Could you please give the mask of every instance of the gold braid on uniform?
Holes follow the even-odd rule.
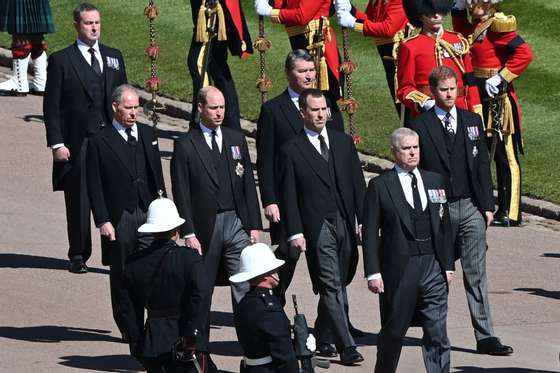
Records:
[[[447,52],[456,64],[463,74],[465,74],[465,67],[462,61],[462,57],[467,54],[470,48],[469,43],[461,34],[457,34],[462,45],[461,51],[454,47],[454,45],[444,40],[440,37],[436,38],[435,53],[438,66],[442,66],[443,56],[443,49]]]
[[[512,105],[507,93],[507,92],[493,98],[502,108],[501,113],[501,118],[494,118],[494,114],[492,110],[489,110],[489,116],[487,126],[487,136],[490,137],[495,136],[493,129],[495,122],[502,123],[501,130],[502,134],[506,136],[515,134],[515,126]]]
[[[395,70],[394,79],[394,83],[395,103],[401,103],[396,94],[398,90],[398,80],[397,76],[398,70],[398,53],[400,45],[405,42],[419,36],[421,31],[421,28],[416,28],[410,24],[407,24],[404,30],[398,32],[393,36],[392,43],[393,41],[392,57],[394,62]]]
[[[199,8],[197,21],[196,28],[196,35],[195,42],[206,43],[209,41],[208,23],[207,14],[209,16],[214,14],[217,18],[218,23],[217,34],[217,40],[222,41],[227,40],[226,27],[225,22],[225,18],[223,8],[219,2],[216,3],[216,6],[210,9],[206,8],[204,1]]]

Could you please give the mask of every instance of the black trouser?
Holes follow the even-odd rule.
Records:
[[[378,53],[381,59],[385,73],[388,88],[394,104],[398,116],[400,117],[401,113],[401,104],[395,103],[395,98],[396,94],[395,89],[395,78],[396,68],[392,53],[394,44],[392,43],[377,45]]]
[[[212,39],[211,43],[205,47],[210,49],[208,57],[207,72],[213,85],[223,93],[225,100],[225,115],[223,125],[227,127],[240,130],[240,112],[238,98],[233,78],[227,62],[228,54],[228,50],[227,41],[219,41]],[[191,123],[192,128],[195,123],[195,115],[197,108],[197,95],[199,90],[203,87],[204,79],[201,75],[199,66],[202,62],[203,58],[202,54],[203,44],[195,41],[195,34],[193,36],[187,58],[187,62],[192,81],[193,91]]]
[[[66,212],[68,243],[69,241],[68,257],[71,259],[76,256],[81,256],[85,263],[91,255],[92,250],[91,235],[90,205],[87,188],[86,173],[86,156],[88,140],[86,137],[82,144],[81,149],[69,173],[64,176],[64,186],[63,184]]]

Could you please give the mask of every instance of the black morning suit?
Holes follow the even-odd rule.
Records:
[[[364,267],[366,276],[381,272],[385,292],[380,294],[380,305],[382,329],[379,336],[376,372],[395,372],[402,345],[402,339],[412,321],[419,321],[424,330],[424,339],[438,335],[442,338],[426,340],[425,346],[433,348],[425,361],[428,372],[442,372],[449,371],[449,345],[446,334],[447,288],[445,270],[454,270],[454,256],[451,238],[451,230],[448,206],[443,200],[432,200],[428,190],[444,190],[443,180],[440,175],[426,171],[420,171],[427,199],[427,212],[424,217],[429,220],[430,247],[421,253],[415,245],[418,238],[417,222],[412,208],[406,200],[397,172],[393,169],[384,173],[370,181],[364,203],[363,236]],[[428,308],[435,303],[436,313]],[[423,273],[429,273],[427,280]],[[431,289],[426,294],[425,289]]]
[[[262,229],[260,211],[248,147],[244,136],[241,132],[227,128],[221,127],[223,141],[220,164],[227,169],[223,179],[218,178],[220,171],[214,162],[212,153],[198,125],[176,141],[171,162],[171,176],[173,196],[180,215],[186,220],[180,228],[181,237],[194,232],[201,245],[204,257],[205,271],[208,277],[208,284],[212,290],[218,278],[218,284],[223,285],[228,284],[224,279],[238,272],[239,256],[243,248],[250,244],[249,231]],[[231,188],[232,210],[220,211],[219,206],[220,188]],[[206,312],[210,313],[211,299],[208,299]]]
[[[122,274],[126,258],[137,249],[138,227],[145,222],[146,214],[149,205],[158,195],[159,190],[165,191],[158,143],[152,128],[137,122],[138,138],[135,145],[129,144],[110,123],[90,139],[87,155],[87,185],[95,223],[97,227],[106,222],[110,222],[116,231],[116,241],[109,241],[107,237],[101,237],[102,263],[110,266],[110,278],[113,313],[117,325],[122,329],[120,319],[119,303],[122,286]]]
[[[273,98],[262,105],[257,125],[256,145],[257,149],[257,167],[261,200],[264,207],[271,204],[279,204],[280,172],[280,149],[286,142],[303,130],[303,119],[300,112],[291,99],[287,88],[282,94]],[[297,261],[300,253],[288,253],[289,247],[283,242],[287,237],[283,234],[281,224],[270,223],[270,232],[272,244],[280,244],[276,252],[278,258],[286,260],[286,264],[280,269],[280,284],[275,290],[283,303],[285,303],[284,294],[292,279]],[[344,125],[342,115],[339,110],[327,124],[328,128],[344,131]]]
[[[306,257],[314,291],[320,294],[317,323],[321,325],[330,325],[335,344],[339,351],[355,345],[348,329],[347,312],[341,302],[336,310],[323,304],[333,292],[326,289],[337,289],[337,297],[345,298],[345,288],[351,281],[355,273],[358,257],[357,244],[355,235],[356,221],[361,224],[363,199],[365,192],[365,183],[357,153],[351,137],[334,130],[327,130],[329,141],[329,163],[325,160],[308,139],[307,134],[303,131],[284,145],[281,151],[281,168],[280,209],[288,237],[302,232],[306,240]],[[334,244],[336,250],[335,257],[324,252]],[[329,340],[322,335],[319,327],[317,339],[321,341]],[[326,238],[337,242],[329,242],[330,246],[325,243]]]
[[[467,296],[471,318],[477,340],[495,336],[489,306],[486,271],[486,222],[483,212],[494,210],[490,165],[485,134],[480,116],[471,112],[457,108],[457,132],[452,146],[446,143],[442,123],[433,109],[413,119],[408,126],[418,133],[421,152],[420,168],[443,175],[450,211],[452,230],[452,240],[455,246],[455,258],[460,257],[463,270],[463,280]]]
[[[204,310],[202,301],[205,296],[205,275],[201,257],[194,251],[178,245],[173,240],[155,240],[149,247],[131,255],[127,260],[123,277],[123,288],[121,304],[123,327],[129,337],[130,353],[139,360],[149,372],[161,372],[163,367],[165,372],[184,372],[171,361],[171,348],[180,336],[194,337],[202,327],[201,322]],[[147,308],[147,319],[144,320],[144,308]]]
[[[228,9],[226,0],[218,0],[224,12],[227,40],[219,41],[216,36],[209,44],[210,48],[207,70],[212,85],[218,88],[224,95],[226,108],[223,126],[241,130],[239,102],[234,80],[227,62],[228,50],[233,55],[244,59],[253,53],[253,46],[242,8],[240,0],[231,0],[239,4],[239,13],[236,13],[240,20],[241,30],[236,29],[233,10]],[[195,40],[199,9],[204,0],[190,0],[194,30],[187,58],[187,63],[193,86],[193,114],[191,118],[191,127],[195,126],[195,116],[197,104],[197,93],[203,86],[203,78],[200,73],[198,63],[201,59],[203,44]]]
[[[127,82],[126,72],[123,58],[119,50],[100,44],[99,48],[103,62],[103,72],[101,77],[97,76],[74,43],[68,47],[52,54],[49,58],[43,108],[48,147],[62,143],[70,150],[70,162],[53,162],[53,187],[55,191],[64,190],[68,231],[69,248],[68,255],[70,259],[74,256],[81,255],[85,261],[91,256],[90,205],[87,194],[85,160],[88,139],[106,125],[110,125],[114,114],[111,105],[111,96],[114,88]],[[108,57],[114,59],[109,67]]]

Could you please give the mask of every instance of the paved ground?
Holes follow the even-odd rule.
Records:
[[[67,273],[65,219],[62,193],[51,193],[51,154],[46,147],[40,98],[30,96],[23,98],[0,97],[0,197],[2,201],[0,217],[0,297],[2,301],[0,315],[0,372],[119,372],[136,371],[141,368],[128,356],[128,346],[118,343],[116,329],[111,318],[107,269],[101,266],[98,236],[94,233],[94,254],[89,263],[91,271],[86,276]],[[524,373],[529,372],[558,372],[560,344],[560,222],[529,216],[523,227],[507,229],[490,228],[488,260],[491,302],[496,331],[504,342],[514,347],[515,355],[508,357],[493,357],[478,355],[473,351],[474,340],[461,281],[452,283],[449,302],[449,333],[452,344],[452,372]],[[378,298],[367,291],[359,266],[358,274],[349,290],[351,319],[356,326],[367,332],[367,337],[357,341],[366,361],[359,367],[348,368],[332,363],[330,372],[371,372],[375,361],[376,335],[379,328]],[[228,290],[221,288],[216,291],[214,299],[212,346],[217,364],[225,372],[236,372],[241,351],[235,340]],[[298,294],[301,309],[310,321],[314,320],[317,298],[311,293],[306,266],[302,259],[291,292]],[[398,372],[422,372],[423,366],[419,345],[422,332],[411,328],[402,354]],[[181,132],[181,122],[175,119],[165,118],[159,134],[164,168],[167,178],[172,138]]]

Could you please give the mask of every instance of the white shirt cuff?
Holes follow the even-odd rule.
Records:
[[[52,145],[51,148],[53,150],[55,150],[64,146],[64,143],[57,143],[59,144]]]
[[[297,233],[299,234],[295,234],[287,238],[288,242],[290,242],[296,239],[304,237],[303,233]]]
[[[195,233],[192,233],[188,234],[184,236],[183,235],[183,239],[195,238],[196,237]]]
[[[382,278],[381,273],[377,273],[373,274],[367,276],[367,281],[375,280],[380,279]]]

